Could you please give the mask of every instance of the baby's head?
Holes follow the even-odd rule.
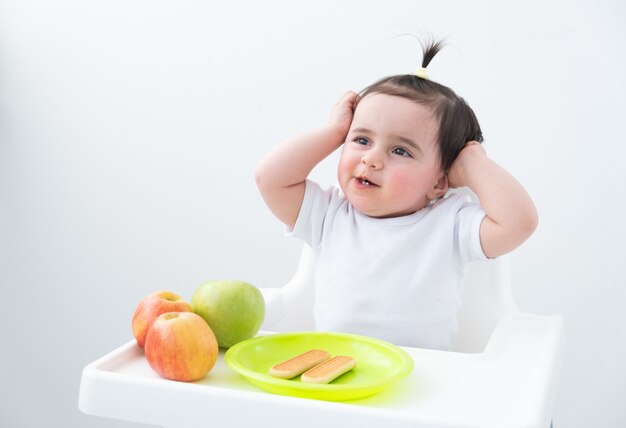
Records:
[[[430,43],[425,49],[420,75],[401,75],[384,78],[363,90],[355,109],[353,119],[340,158],[338,170],[339,184],[350,203],[358,210],[372,217],[396,217],[410,214],[423,208],[431,201],[442,197],[448,190],[447,173],[457,156],[468,141],[482,141],[482,134],[477,119],[469,106],[449,88],[424,78],[425,68],[440,48],[440,43]]]
[[[417,74],[397,75],[383,78],[364,89],[360,94],[360,100],[371,94],[384,94],[401,97],[415,102],[427,108],[432,114],[433,118],[438,124],[437,143],[442,171],[447,172],[461,150],[468,141],[483,141],[482,133],[478,120],[469,105],[450,88],[425,78],[425,70],[434,56],[440,51],[443,43],[433,41],[423,46],[423,54],[422,67]],[[421,73],[423,77],[417,76]]]

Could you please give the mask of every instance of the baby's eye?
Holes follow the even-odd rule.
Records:
[[[369,140],[366,138],[360,137],[358,137],[354,139],[354,142],[361,145],[367,145],[369,144]]]
[[[392,149],[392,153],[396,155],[407,157],[411,157],[412,156],[410,152],[408,152],[405,148],[401,147],[396,147]]]

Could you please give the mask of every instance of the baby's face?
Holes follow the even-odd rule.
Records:
[[[441,170],[436,142],[438,124],[425,107],[405,98],[383,94],[369,94],[359,102],[341,154],[338,169],[339,184],[350,203],[361,212],[372,217],[396,217],[413,213],[426,206],[430,200],[440,196],[447,190],[447,180]]]

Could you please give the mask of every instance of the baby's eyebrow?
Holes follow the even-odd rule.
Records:
[[[362,127],[358,127],[351,130],[352,133],[356,132],[357,133],[371,133],[371,130]]]

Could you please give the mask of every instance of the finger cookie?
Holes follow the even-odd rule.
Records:
[[[337,356],[322,363],[315,366],[302,374],[301,381],[307,383],[311,383],[326,384],[330,382],[345,373],[351,370],[356,366],[356,362],[352,357],[346,356]]]
[[[314,349],[275,365],[269,369],[270,375],[281,378],[290,379],[322,363],[330,358],[330,354],[324,350]]]

